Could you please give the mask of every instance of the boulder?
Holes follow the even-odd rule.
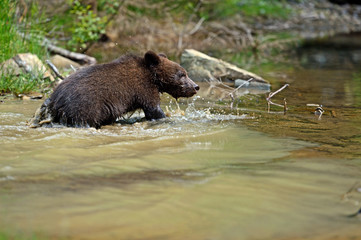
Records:
[[[19,75],[22,71],[20,67],[17,64],[14,59],[11,58],[2,63],[0,63],[0,76],[5,75]]]
[[[242,85],[242,88],[253,88],[260,89],[268,91],[270,90],[270,84],[265,80],[261,77],[255,74],[240,68],[234,65],[224,61],[209,56],[193,49],[185,49],[181,56],[181,65],[186,69],[188,73],[190,78],[195,81],[201,82],[215,80],[222,80],[223,83],[228,84],[235,87]],[[252,78],[249,82],[248,80]]]
[[[4,62],[0,64],[0,75],[19,75],[22,73],[30,73],[36,76],[40,76],[43,78],[50,78],[52,82],[54,79],[50,72],[42,62],[36,55],[29,53],[21,53],[23,54],[18,54],[12,58],[7,60]]]

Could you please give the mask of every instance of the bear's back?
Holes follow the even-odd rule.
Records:
[[[113,122],[120,116],[126,112],[141,107],[135,103],[135,97],[140,95],[149,96],[148,91],[152,89],[150,81],[151,75],[142,58],[132,55],[125,55],[109,63],[95,65],[83,68],[74,73],[65,79],[55,90],[50,98],[49,108],[55,122],[59,122],[65,125],[98,126]],[[148,101],[152,101],[152,96]],[[156,98],[159,98],[158,93]]]

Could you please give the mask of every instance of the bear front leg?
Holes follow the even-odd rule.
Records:
[[[148,107],[143,109],[145,116],[147,120],[154,120],[164,118],[166,117],[163,111],[158,104],[156,107]]]

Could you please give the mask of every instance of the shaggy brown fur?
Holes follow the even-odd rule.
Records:
[[[199,90],[199,86],[192,81],[187,75],[186,70],[176,63],[167,59],[165,55],[159,55],[149,50],[145,55],[144,58],[132,55],[126,55],[121,57],[110,63],[91,66],[80,70],[71,75],[58,86],[50,97],[44,104],[51,116],[52,122],[62,124],[67,126],[100,128],[101,126],[113,123],[125,113],[138,109],[143,109],[147,120],[164,118],[165,114],[160,107],[160,98],[159,93],[166,92],[176,98],[183,97],[191,97]]]

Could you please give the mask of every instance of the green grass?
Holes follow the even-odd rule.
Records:
[[[38,39],[32,38],[31,37],[29,41],[19,34],[20,33],[25,35],[25,36],[30,34],[36,36],[43,35],[43,32],[41,30],[41,25],[39,22],[41,18],[37,17],[38,11],[33,3],[29,15],[24,17],[20,23],[19,21],[19,17],[16,16],[17,1],[11,0],[0,0],[0,47],[0,63],[12,57],[18,53],[30,52],[37,55],[40,59],[45,57],[47,53],[46,49],[40,45]]]
[[[165,1],[161,0],[144,0],[148,4],[131,3],[126,5],[128,13],[132,13],[139,16],[149,16],[155,18],[165,18],[164,9],[165,9],[174,16],[182,17],[186,19],[196,10],[196,16],[205,18],[207,20],[217,20],[226,18],[237,14],[241,14],[244,16],[253,18],[258,16],[285,19],[292,13],[292,9],[288,5],[286,0],[241,0],[203,1],[201,5],[198,7],[199,0],[169,0]],[[155,6],[159,6],[151,9],[148,5]]]
[[[51,84],[51,81],[48,79],[42,79],[42,74],[36,75],[35,75],[28,73],[23,73],[19,75],[1,75],[0,78],[0,93],[12,93],[16,95],[23,94],[25,94],[33,92],[41,92]]]
[[[9,233],[0,232],[0,240],[36,240],[47,239],[37,234],[27,235],[18,233],[14,234],[7,234]]]
[[[246,16],[254,17],[259,16],[277,18],[284,19],[288,18],[291,13],[292,13],[292,9],[287,5],[285,1],[279,0],[241,0],[240,2],[239,0],[240,6],[240,8],[243,14]]]
[[[47,50],[39,44],[38,38],[32,37],[27,39],[26,36],[36,36],[38,37],[43,35],[41,23],[41,14],[39,17],[39,11],[36,4],[32,2],[29,6],[29,9],[26,15],[22,16],[17,5],[19,1],[11,0],[0,0],[0,59],[0,63],[15,56],[17,53],[32,53],[36,55],[41,59],[44,59],[47,54]],[[22,74],[18,76],[1,72],[0,75],[0,93],[5,93],[9,92],[16,93],[25,93],[38,90],[46,83],[41,78],[41,74],[35,74],[36,76],[29,74]]]

